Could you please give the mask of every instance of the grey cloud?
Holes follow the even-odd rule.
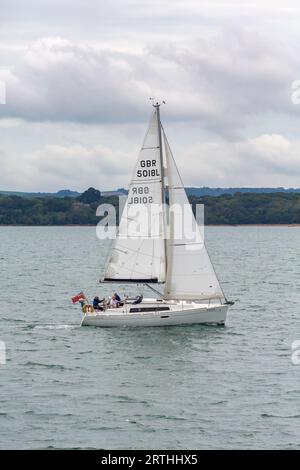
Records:
[[[297,50],[288,51],[283,44],[274,46],[271,38],[266,35],[242,31],[238,29],[228,34],[220,34],[211,38],[194,40],[188,44],[180,43],[145,48],[142,53],[133,53],[75,43],[59,37],[40,39],[33,44],[6,78],[8,103],[2,111],[4,117],[18,117],[29,120],[42,120],[109,123],[114,122],[132,122],[144,119],[147,111],[146,100],[152,95],[165,98],[168,103],[166,111],[170,119],[185,121],[193,120],[215,132],[233,135],[257,115],[271,112],[298,113],[297,107],[291,105],[291,82],[297,77],[296,60]]]
[[[284,3],[265,0],[257,1],[212,0],[205,2],[194,0],[112,0],[107,1],[91,0],[4,0],[1,5],[0,32],[0,78],[7,83],[7,104],[0,107],[1,155],[1,187],[32,190],[57,189],[68,186],[78,190],[93,185],[104,188],[126,184],[150,111],[147,102],[150,95],[165,99],[168,105],[163,109],[164,120],[176,158],[187,185],[300,185],[298,124],[300,107],[291,103],[291,82],[300,78],[298,66],[299,49],[298,30],[300,10],[296,1],[288,0]]]
[[[218,142],[205,142],[191,147],[187,150],[182,169],[184,180],[189,182],[189,185],[234,186],[242,185],[249,186],[255,183],[259,186],[290,186],[299,187],[300,161],[300,140],[290,141],[282,135],[274,134],[263,134],[251,139],[229,142],[222,141]]]
[[[185,149],[183,156],[175,152],[177,163],[186,185],[237,186],[241,185],[248,186],[254,185],[273,186],[299,186],[300,162],[300,141],[290,141],[281,135],[271,134],[265,134],[252,139],[230,142],[221,141],[217,143],[206,141],[196,145],[192,145]],[[115,150],[99,145],[89,147],[80,144],[66,145],[50,144],[31,152],[25,152],[21,155],[7,155],[0,151],[1,179],[1,189],[52,191],[66,187],[79,190],[83,190],[90,186],[102,189],[109,189],[128,185],[131,172],[136,156],[128,153]]]
[[[51,144],[32,152],[25,152],[21,156],[17,154],[8,156],[0,151],[1,179],[1,185],[2,189],[12,188],[30,191],[34,188],[40,191],[50,191],[65,187],[83,190],[92,185],[100,189],[117,187],[120,179],[126,179],[131,170],[130,160],[126,153],[115,151],[99,145],[94,147],[88,147],[77,144],[67,146],[65,145],[55,145]]]
[[[132,72],[131,57],[127,54],[122,54],[110,51],[103,51],[87,46],[74,44],[64,39],[56,37],[38,40],[26,53],[22,61],[11,73],[4,77],[7,84],[7,104],[2,114],[8,117],[18,117],[29,120],[80,121],[96,121],[100,122],[123,121],[137,110],[141,95],[140,90],[142,86]]]

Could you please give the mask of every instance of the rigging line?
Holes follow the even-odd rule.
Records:
[[[145,287],[146,286],[155,293],[159,295],[159,296],[163,298],[164,294],[154,288],[147,283],[144,283]]]

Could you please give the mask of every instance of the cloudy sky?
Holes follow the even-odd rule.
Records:
[[[300,104],[292,103],[293,82],[300,79],[300,3],[292,0],[215,1],[187,0],[1,0],[0,23],[0,81],[6,85],[6,104],[0,104],[0,190],[54,191],[64,188],[83,190],[90,186],[105,190],[127,185],[151,112],[149,97],[154,96],[167,102],[162,111],[163,123],[186,186],[300,186]]]

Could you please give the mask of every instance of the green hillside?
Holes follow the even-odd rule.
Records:
[[[103,197],[99,191],[91,188],[78,197],[23,197],[15,195],[0,195],[0,225],[96,225],[100,219],[96,215],[96,209],[100,203],[112,203],[118,210],[118,196]],[[250,193],[236,193],[232,195],[210,196],[199,197],[190,195],[190,201],[194,209],[197,204],[205,204],[205,224],[212,224],[300,224],[300,193],[272,193],[268,194]]]

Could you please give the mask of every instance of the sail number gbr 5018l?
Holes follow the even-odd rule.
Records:
[[[156,167],[157,161],[155,160],[141,160],[140,163],[141,169],[137,169],[137,177],[139,178],[158,177],[161,175]]]

